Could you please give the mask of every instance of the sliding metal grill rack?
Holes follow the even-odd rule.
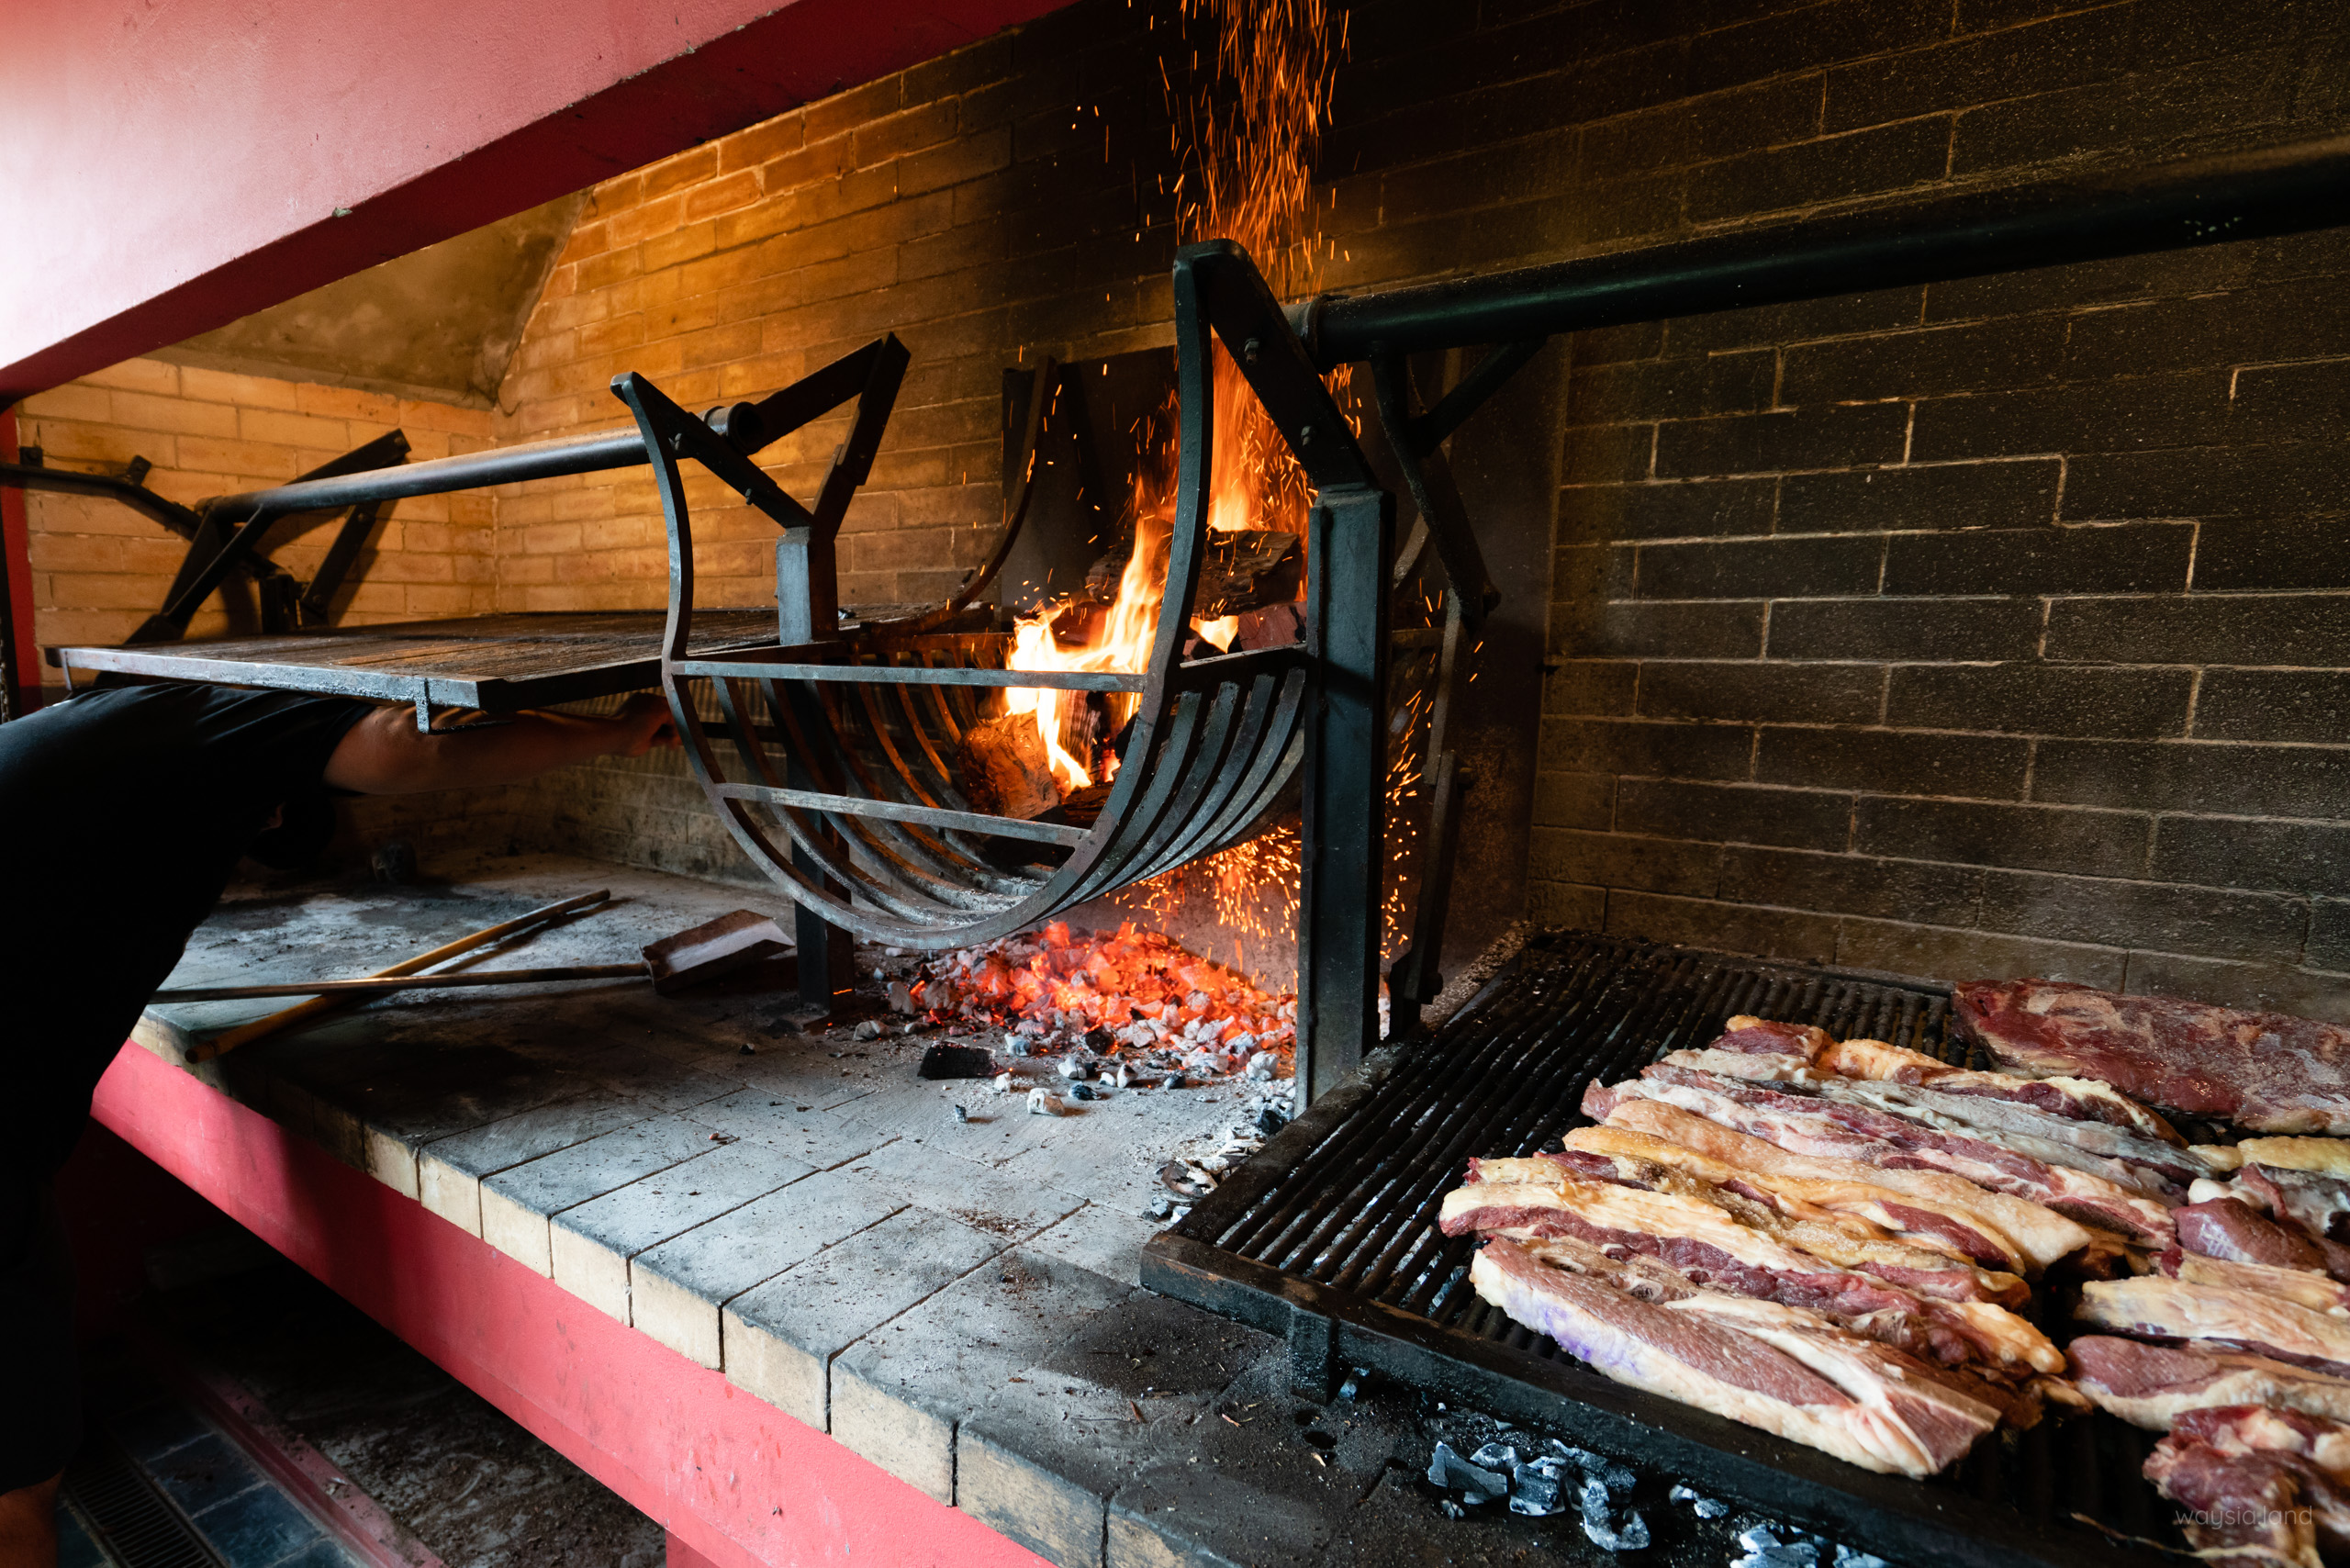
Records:
[[[1957,1062],[1970,1054],[1949,1028],[1949,988],[1926,981],[1761,961],[1570,931],[1541,935],[1431,1040],[1375,1058],[1360,1080],[1321,1100],[1143,1253],[1145,1285],[1287,1338],[1300,1391],[1320,1399],[1356,1367],[1685,1479],[1700,1489],[1895,1560],[1983,1564],[2116,1565],[2147,1561],[2150,1542],[2177,1546],[2168,1507],[2139,1473],[2154,1438],[2108,1415],[2048,1416],[2032,1431],[1991,1434],[1953,1471],[1927,1482],[1875,1474],[1743,1425],[1612,1383],[1479,1300],[1465,1278],[1476,1238],[1445,1237],[1435,1225],[1444,1193],[1461,1183],[1470,1158],[1527,1156],[1589,1121],[1577,1109],[1585,1084],[1621,1081],[1665,1052],[1704,1046],[1737,1014],[1817,1025],[1841,1038],[1873,1036]],[[2065,1303],[2042,1301],[2043,1327],[2062,1340]]]

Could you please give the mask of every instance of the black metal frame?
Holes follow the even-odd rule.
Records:
[[[147,515],[186,540],[189,547],[158,611],[133,632],[125,645],[136,646],[179,641],[201,604],[234,574],[253,582],[263,634],[281,634],[331,624],[333,600],[346,583],[382,516],[380,500],[353,501],[313,580],[302,585],[268,557],[265,538],[273,523],[297,511],[325,509],[275,506],[257,496],[214,498],[190,509],[158,494],[143,484],[151,464],[135,456],[119,475],[88,474],[49,467],[39,449],[26,449],[19,463],[0,465],[0,487],[104,497]],[[395,430],[301,476],[295,484],[382,469],[403,462],[410,446],[404,431]]]

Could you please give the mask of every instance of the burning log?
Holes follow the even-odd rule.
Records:
[[[1205,535],[1192,613],[1199,618],[1213,620],[1296,599],[1304,580],[1303,540],[1296,534],[1270,530],[1211,530]],[[1130,542],[1100,558],[1089,571],[1085,590],[1089,598],[1104,602],[1115,600],[1133,549]]]
[[[1061,803],[1061,791],[1053,772],[1045,742],[1033,712],[1008,712],[967,731],[957,755],[957,769],[964,792],[977,810],[992,814],[1025,819],[1039,817]]]

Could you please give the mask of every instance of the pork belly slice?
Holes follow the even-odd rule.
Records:
[[[1508,1239],[1494,1239],[1472,1259],[1469,1280],[1481,1297],[1523,1326],[1542,1332],[1611,1380],[1806,1444],[1871,1471],[1923,1477],[1948,1466],[1993,1426],[1989,1417],[1970,1420],[1957,1401],[1866,1376],[1864,1368],[1837,1367],[1864,1387],[1857,1395],[1797,1358],[1755,1336],[1670,1305],[1655,1305],[1587,1278],[1550,1267]]]
[[[2044,1161],[2101,1177],[2139,1195],[2170,1205],[2186,1201],[2186,1186],[2205,1173],[2201,1163],[2177,1148],[2098,1122],[2075,1122],[2013,1101],[1944,1092],[1940,1087],[1839,1081],[1821,1083],[1817,1092],[1824,1098],[1878,1110],[1942,1130],[1979,1138]]]
[[[2092,1282],[2085,1285],[2076,1316],[2093,1327],[2144,1338],[2202,1342],[2248,1351],[2339,1377],[2350,1374],[2350,1319],[2248,1291],[2173,1279],[2157,1274],[2126,1280]]]
[[[2101,1081],[2140,1102],[2190,1114],[2226,1118],[2254,1131],[2292,1134],[2350,1132],[2350,1030],[2316,1021],[2166,998],[2123,996],[2069,982],[2031,979],[2002,982],[1976,981],[1953,988],[1953,1013],[1964,1029],[2009,1070],[2032,1077],[2069,1076]]]
[[[2099,1081],[2071,1078],[2030,1078],[2003,1072],[1965,1070],[1917,1051],[1874,1040],[1856,1039],[1840,1043],[1820,1056],[1818,1065],[1841,1077],[1931,1087],[1938,1092],[2010,1101],[2068,1120],[2101,1123],[2181,1148],[2186,1140],[2160,1115]]]
[[[2263,1356],[2217,1349],[2208,1345],[2164,1346],[2120,1337],[2088,1335],[2075,1338],[2066,1348],[2076,1387],[2098,1406],[2143,1428],[2165,1431],[2190,1410],[2253,1405],[2300,1411],[2334,1420],[2350,1420],[2350,1382]]]
[[[1732,1191],[1766,1195],[1788,1213],[1832,1223],[1869,1238],[1886,1235],[1990,1269],[2020,1274],[2037,1271],[2016,1246],[1994,1227],[1963,1212],[1908,1198],[1875,1182],[1761,1171],[1751,1163],[1739,1165],[1625,1126],[1595,1126],[1576,1129],[1566,1136],[1568,1149],[1577,1154],[1657,1162]]]
[[[1594,1120],[1608,1120],[1617,1103],[1628,1096],[1662,1100],[1795,1152],[1854,1160],[1887,1169],[1906,1167],[1940,1170],[1987,1188],[2036,1202],[2089,1224],[2118,1231],[2137,1245],[2165,1249],[2174,1238],[2167,1209],[2098,1176],[2056,1166],[1975,1137],[1930,1128],[1882,1111],[1818,1100],[1658,1064],[1644,1070],[1641,1078],[1606,1087],[1593,1083],[1581,1106]]]
[[[2350,1316],[2350,1286],[2317,1272],[2216,1258],[2188,1250],[2182,1244],[2154,1257],[2155,1272],[2191,1283],[2222,1286],[2272,1296],[2316,1310]],[[2187,1228],[2182,1223],[2182,1239]]]
[[[1845,1159],[1800,1153],[1716,1122],[1677,1105],[1636,1097],[1621,1100],[1605,1119],[1607,1126],[1646,1134],[1758,1176],[1822,1181],[1896,1194],[1885,1210],[1897,1230],[1936,1232],[1951,1239],[1958,1255],[1980,1256],[1969,1235],[2020,1255],[2034,1273],[2094,1244],[2089,1229],[2041,1204],[1989,1190],[1943,1171],[1881,1167]]]

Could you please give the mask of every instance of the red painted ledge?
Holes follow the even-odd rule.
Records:
[[[1044,1561],[957,1510],[939,1504],[728,1382],[576,1299],[548,1280],[135,1044],[125,1046],[99,1085],[93,1110],[102,1124],[665,1527],[674,1540],[718,1568],[831,1563],[867,1568],[1040,1568]]]

